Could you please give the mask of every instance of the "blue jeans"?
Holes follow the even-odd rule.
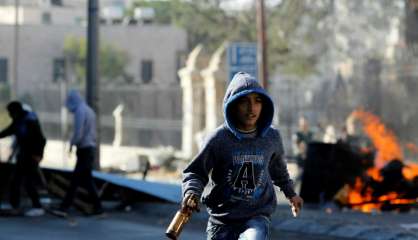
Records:
[[[207,240],[268,240],[270,236],[270,219],[265,216],[256,216],[243,223],[223,224],[217,224],[210,221],[208,223],[207,230]]]

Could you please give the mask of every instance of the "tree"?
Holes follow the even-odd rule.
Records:
[[[99,71],[101,79],[103,79],[105,83],[111,83],[117,81],[125,81],[129,82],[131,79],[125,70],[125,66],[129,64],[129,58],[127,53],[110,44],[103,43],[105,44],[100,45],[99,56],[100,54],[99,63]],[[85,38],[79,38],[72,36],[68,36],[64,42],[64,57],[68,60],[70,67],[74,73],[76,79],[79,84],[84,84],[86,73],[86,67],[85,65],[86,61],[87,43]]]
[[[239,12],[234,15],[228,13],[220,7],[220,1],[199,0],[191,1],[174,0],[168,1],[154,1],[138,0],[133,3],[133,8],[138,7],[150,7],[154,9],[156,14],[155,22],[161,24],[173,24],[186,30],[188,34],[188,43],[189,51],[199,44],[203,44],[207,50],[212,51],[219,47],[225,41],[234,40],[238,39],[244,41],[254,40],[255,34],[255,16],[251,16],[253,20],[250,24],[246,24],[249,16],[246,12]],[[134,12],[130,9],[129,13]]]
[[[186,30],[188,34],[188,46],[190,50],[199,44],[203,44],[208,51],[212,52],[224,42],[240,41],[241,42],[254,42],[257,40],[256,29],[256,12],[254,4],[247,8],[235,10],[222,8],[222,3],[227,3],[229,0],[203,0],[185,1],[181,0],[161,1],[154,1],[138,0],[134,2],[133,7],[150,7],[154,9],[156,13],[155,23],[166,24],[173,24]],[[310,46],[314,41],[314,34],[321,34],[315,32],[315,25],[327,12],[319,7],[312,10],[307,0],[283,0],[281,4],[266,9],[267,33],[268,43],[269,65],[270,71],[276,70],[277,66],[282,66],[285,71],[289,73],[303,76],[313,73],[317,60],[315,54],[300,46]],[[321,0],[321,2],[328,2],[325,0]],[[300,30],[304,28],[305,32]]]

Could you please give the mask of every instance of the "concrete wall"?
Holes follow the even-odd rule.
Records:
[[[134,77],[134,82],[141,82],[140,77],[140,65],[141,61],[151,59],[154,63],[154,79],[152,79],[152,84],[161,85],[171,84],[175,85],[178,84],[176,72],[178,67],[178,55],[186,50],[186,33],[180,29],[169,26],[157,26],[153,25],[123,26],[101,26],[100,31],[100,41],[103,43],[108,43],[122,50],[126,51],[129,55],[130,63],[126,68],[127,72]],[[25,25],[20,27],[19,49],[18,84],[18,95],[22,95],[26,92],[35,87],[44,88],[52,84],[52,77],[53,59],[63,57],[63,51],[64,41],[67,36],[75,36],[80,37],[85,36],[86,30],[84,27],[69,25],[64,27],[57,25],[39,25],[29,26]],[[12,61],[13,57],[13,26],[4,25],[0,25],[0,57],[5,57],[9,59],[9,70],[13,69]],[[13,78],[11,70],[8,78]]]

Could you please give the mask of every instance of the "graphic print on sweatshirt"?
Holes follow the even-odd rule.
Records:
[[[262,152],[234,152],[232,156],[232,163],[231,167],[228,171],[227,180],[228,184],[232,190],[231,199],[236,200],[240,200],[249,201],[253,199],[257,199],[261,194],[263,190],[262,188],[265,177],[265,165],[264,156]]]

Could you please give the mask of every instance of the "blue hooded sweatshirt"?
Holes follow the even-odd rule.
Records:
[[[224,100],[224,114],[225,122],[207,137],[201,150],[190,163],[183,172],[183,181],[182,185],[183,195],[190,192],[202,197],[202,201],[206,206],[212,222],[223,224],[243,220],[260,215],[269,216],[274,212],[277,202],[273,185],[278,185],[288,199],[295,196],[292,181],[290,180],[286,164],[283,158],[284,152],[281,137],[279,131],[271,127],[274,110],[273,102],[267,93],[259,84],[255,78],[246,73],[240,72],[234,76],[227,89]],[[263,99],[262,111],[257,122],[257,136],[247,137],[237,130],[233,120],[234,102],[241,97],[251,93],[258,93]]]
[[[96,116],[93,110],[85,103],[80,94],[77,90],[69,90],[66,101],[66,106],[70,112],[74,113],[74,128],[72,137],[69,144],[77,146],[79,148],[96,147]]]

